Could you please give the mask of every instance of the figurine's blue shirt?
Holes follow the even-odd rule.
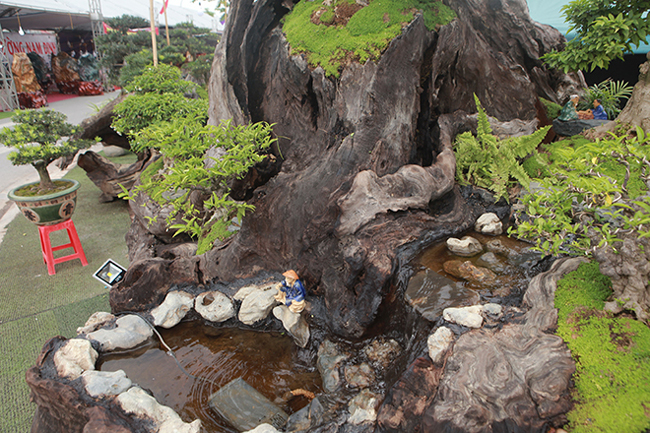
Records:
[[[281,284],[281,289],[286,295],[286,306],[290,305],[292,301],[300,302],[300,301],[304,300],[306,294],[305,289],[301,281],[297,280],[294,282],[292,287],[289,287],[284,279]]]
[[[592,114],[593,112],[594,119],[603,120],[607,120],[608,118],[607,114],[604,109],[602,105],[598,105],[596,108],[592,109]]]

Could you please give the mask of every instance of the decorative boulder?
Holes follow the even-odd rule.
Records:
[[[318,351],[317,367],[321,375],[324,389],[328,392],[332,392],[336,391],[340,384],[339,366],[348,356],[341,353],[335,343],[325,339],[321,344]]]
[[[205,292],[196,297],[194,308],[203,318],[212,322],[223,322],[235,316],[236,312],[233,303],[227,295],[217,291],[210,292]]]
[[[478,285],[492,286],[496,283],[497,277],[492,271],[486,268],[476,266],[469,261],[451,260],[444,263],[443,266],[444,271],[453,276],[467,281],[473,284]]]
[[[309,326],[303,317],[299,314],[291,312],[286,305],[279,305],[274,308],[273,311],[274,316],[281,321],[284,327],[293,338],[297,345],[302,348],[305,348],[309,340],[310,334]]]
[[[443,318],[448,322],[471,328],[480,328],[483,323],[483,317],[481,316],[482,308],[479,304],[474,306],[457,308],[448,308],[443,311]]]
[[[54,355],[54,363],[59,376],[74,380],[81,376],[84,371],[95,369],[95,363],[99,354],[93,348],[89,340],[74,338],[65,343]]]
[[[496,214],[490,212],[482,214],[478,219],[475,224],[475,231],[479,233],[491,235],[495,236],[503,233],[503,226],[500,220]]]
[[[113,314],[106,312],[95,312],[90,316],[86,322],[83,327],[77,327],[77,335],[83,334],[87,334],[94,331],[115,320],[115,316]]]
[[[455,339],[455,335],[449,328],[442,326],[429,336],[427,342],[429,356],[435,364],[440,364],[442,361],[445,354],[448,350]]]
[[[123,370],[118,370],[114,372],[89,370],[84,372],[81,377],[86,391],[90,396],[97,398],[108,396],[114,396],[126,391],[132,386],[132,381],[128,378]]]
[[[452,237],[447,239],[447,246],[450,252],[456,255],[464,257],[471,257],[480,253],[483,251],[483,247],[478,240],[470,236],[465,236],[461,239],[454,238]]]
[[[115,328],[111,329],[100,329],[87,335],[88,339],[96,341],[100,344],[100,350],[103,352],[108,352],[120,349],[130,349],[138,346],[146,341],[153,335],[153,331],[151,327],[145,320],[138,316],[134,315],[127,315],[117,319]]]
[[[162,433],[199,433],[201,429],[201,421],[197,419],[191,423],[185,423],[174,410],[166,406],[159,404],[156,399],[148,394],[139,387],[133,387],[117,396],[117,402],[125,412],[130,413],[142,418],[149,419],[154,425],[157,432]]]
[[[185,316],[194,305],[194,298],[191,294],[181,291],[173,291],[168,293],[163,303],[150,312],[154,319],[154,325],[168,329],[178,324]]]
[[[238,316],[241,322],[247,325],[252,325],[266,318],[277,301],[273,298],[278,291],[273,286],[269,286],[264,289],[255,288],[243,299]]]

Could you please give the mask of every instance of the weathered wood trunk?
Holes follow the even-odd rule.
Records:
[[[294,268],[306,283],[315,316],[339,336],[360,337],[371,324],[400,264],[408,260],[425,243],[469,229],[481,209],[469,205],[454,186],[455,160],[451,145],[456,134],[476,123],[464,113],[475,112],[473,93],[479,97],[488,113],[504,121],[515,119],[534,120],[538,95],[554,100],[572,84],[566,75],[547,71],[538,57],[563,43],[563,37],[552,28],[531,22],[525,1],[448,1],[459,17],[437,31],[427,31],[420,14],[393,40],[377,62],[347,65],[338,79],[326,76],[322,68],[311,68],[302,55],[292,56],[279,21],[294,6],[290,0],[233,0],[225,33],[217,48],[210,83],[210,124],[230,117],[237,123],[264,121],[275,124],[274,131],[279,139],[275,164],[261,181],[233,193],[248,198],[257,210],[245,218],[241,231],[229,241],[201,257],[191,282],[200,283],[250,276],[263,269],[276,271]],[[123,282],[118,290],[124,295],[129,289]]]

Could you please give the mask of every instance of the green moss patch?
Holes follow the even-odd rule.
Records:
[[[576,362],[574,408],[568,415],[570,432],[643,432],[650,427],[650,329],[644,324],[628,317],[614,317],[602,310],[605,300],[611,293],[611,281],[599,272],[597,263],[588,263],[581,266],[558,282],[555,305],[559,310],[558,328],[557,333],[567,344]]]
[[[364,63],[369,60],[377,60],[387,47],[391,40],[401,34],[402,28],[410,22],[418,11],[422,11],[427,29],[433,30],[452,21],[456,16],[452,10],[438,1],[414,0],[371,0],[367,6],[361,7],[353,0],[343,0],[333,1],[331,5],[325,7],[322,0],[297,3],[292,12],[285,17],[283,29],[292,48],[292,54],[300,53],[305,54],[310,65],[323,67],[327,74],[338,77],[342,68],[353,61]]]

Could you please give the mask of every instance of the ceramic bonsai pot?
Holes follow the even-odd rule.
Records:
[[[38,184],[38,181],[12,189],[8,194],[8,198],[16,203],[18,207],[25,217],[32,222],[38,225],[53,225],[70,219],[76,206],[77,195],[77,191],[80,186],[79,181],[68,179],[59,179],[58,181],[70,182],[70,186],[64,190],[46,195],[34,196],[29,197],[16,195],[16,191],[30,185]]]

